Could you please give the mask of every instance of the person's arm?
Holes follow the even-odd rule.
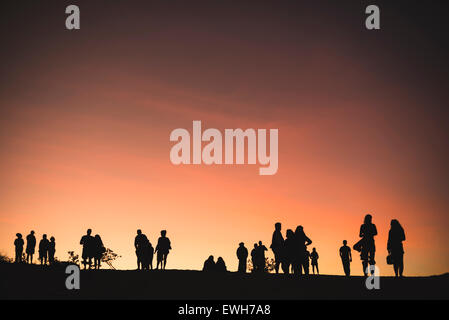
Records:
[[[361,225],[359,235],[359,237],[363,237],[364,235],[363,229],[363,225]]]
[[[342,251],[340,247],[339,254],[340,258],[342,258]]]
[[[311,243],[312,245],[312,240],[306,236],[305,235],[306,242],[306,246],[310,245]]]
[[[349,250],[349,260],[351,263],[352,259],[351,249],[349,248],[348,252]]]
[[[375,236],[379,233],[377,233],[377,229],[375,224],[373,224],[374,229],[373,236]]]
[[[388,253],[391,253],[391,235],[392,231],[390,229],[388,236],[387,245],[387,249]]]
[[[80,241],[80,245],[83,245],[83,241],[84,243],[83,238],[85,237],[82,237]]]

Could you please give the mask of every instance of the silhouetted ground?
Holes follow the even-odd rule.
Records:
[[[181,299],[294,299],[449,299],[449,274],[427,277],[412,277],[400,279],[381,277],[380,282],[381,290],[367,290],[364,284],[366,280],[362,277],[352,277],[348,279],[344,277],[323,275],[300,278],[290,275],[277,275],[271,274],[259,275],[230,273],[220,274],[209,274],[196,271],[175,270],[157,271],[125,271],[103,270],[81,271],[81,290],[66,290],[65,285],[65,267],[43,268],[39,266],[0,264],[0,299]]]

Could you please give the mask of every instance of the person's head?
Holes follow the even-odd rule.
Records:
[[[91,235],[92,231],[93,230],[89,229],[87,231],[87,235]]]
[[[32,235],[34,235],[35,233],[32,229],[30,233]]]
[[[347,244],[347,240],[343,240],[343,245],[346,246]]]
[[[213,255],[210,255],[208,259],[210,261],[214,261],[214,259]]]
[[[137,232],[138,235],[142,234],[142,233],[141,229],[138,229]]]
[[[293,230],[289,229],[286,231],[286,235],[287,239],[292,239],[294,236]]]
[[[299,227],[298,225],[295,231],[295,233],[302,233],[303,231],[303,226],[299,225]]]
[[[43,239],[47,239],[47,235],[45,234],[43,234]]]
[[[367,224],[371,224],[372,222],[372,216],[369,214],[367,214],[364,219],[364,223]]]
[[[277,231],[281,231],[281,223],[279,222],[278,221],[275,225],[275,230]]]
[[[23,237],[22,236],[21,233],[16,233],[16,235],[19,239]]]
[[[55,238],[52,236],[50,239],[51,242],[55,242]]]
[[[262,241],[260,241],[258,242],[259,246],[262,246]]]
[[[244,247],[244,242],[240,242],[239,245],[240,247]]]
[[[391,221],[391,229],[398,229],[402,228],[402,227],[399,222],[398,220],[394,219],[392,220]]]
[[[254,248],[257,248],[258,246],[258,244],[256,243],[254,243]]]
[[[217,262],[217,263],[220,262],[218,263],[223,263],[224,265],[224,261],[222,257],[218,257]]]
[[[100,239],[100,238],[99,234],[96,234],[95,237],[95,239]]]
[[[162,230],[161,232],[161,236],[164,237],[165,237],[167,232],[165,231],[167,230]]]
[[[316,248],[313,248],[312,251],[315,252],[316,250]]]

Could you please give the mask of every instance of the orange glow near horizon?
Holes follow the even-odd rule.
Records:
[[[0,140],[0,252],[14,257],[13,242],[18,231],[24,236],[35,229],[38,242],[43,233],[56,238],[56,257],[65,261],[69,249],[81,254],[80,237],[90,228],[101,236],[105,245],[122,256],[114,265],[120,269],[136,269],[136,259],[133,244],[137,229],[141,228],[155,247],[160,230],[166,229],[174,247],[168,258],[168,269],[200,269],[208,255],[222,256],[231,272],[237,270],[236,248],[242,240],[249,250],[260,239],[269,247],[275,222],[282,222],[282,233],[301,224],[319,253],[320,273],[344,275],[337,251],[345,238],[351,247],[357,240],[364,214],[371,213],[378,230],[376,259],[382,275],[393,275],[393,267],[386,265],[386,243],[391,219],[398,219],[405,229],[405,276],[439,274],[449,272],[448,219],[447,183],[439,171],[444,163],[438,152],[445,152],[441,130],[432,117],[414,111],[425,105],[440,105],[441,98],[432,91],[419,91],[389,70],[396,63],[392,57],[377,58],[368,48],[356,50],[346,37],[323,36],[317,31],[320,41],[307,40],[307,46],[298,50],[279,43],[276,49],[263,51],[263,45],[214,35],[202,30],[199,39],[194,38],[195,32],[182,26],[143,35],[154,40],[130,45],[135,39],[119,32],[107,41],[101,37],[109,30],[98,25],[96,36],[88,39],[73,37],[73,44],[61,49],[58,41],[50,42],[46,50],[38,48],[15,68],[6,94],[1,95]],[[170,161],[170,132],[178,127],[192,131],[192,120],[201,120],[204,128],[255,128],[279,128],[279,170],[274,176],[259,176],[258,165],[173,165]],[[353,251],[352,274],[363,274],[359,254]],[[189,51],[190,46],[202,48],[197,55]],[[210,50],[223,42],[220,53]]]

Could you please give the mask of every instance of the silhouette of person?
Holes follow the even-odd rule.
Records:
[[[247,266],[246,262],[248,255],[248,251],[243,242],[242,241],[239,245],[239,246],[236,253],[239,261],[238,268],[238,272],[242,273],[246,273],[246,266]]]
[[[19,263],[22,262],[22,257],[23,251],[24,241],[22,238],[22,234],[20,233],[16,233],[16,237],[17,237],[14,242],[15,250],[15,263]]]
[[[137,266],[138,266],[137,270],[140,270],[141,268],[142,260],[143,256],[144,248],[147,238],[145,234],[144,235],[140,229],[138,229],[137,232],[137,234],[134,241],[134,245],[136,250],[137,262]]]
[[[161,264],[161,270],[165,270],[166,267],[167,257],[171,248],[171,243],[168,237],[166,237],[166,230],[162,230],[161,233],[161,237],[159,237],[155,252],[157,252],[157,265],[156,269],[160,268],[159,267],[159,264]]]
[[[54,259],[56,249],[55,248],[55,239],[53,236],[50,238],[50,242],[48,244],[48,258],[49,264],[53,264],[55,261],[55,257]]]
[[[281,232],[281,223],[277,222],[275,225],[275,230],[273,233],[272,238],[272,242],[270,246],[273,252],[275,259],[275,272],[279,274],[279,267],[283,258],[284,240],[284,239]]]
[[[266,265],[265,251],[269,251],[268,250],[265,245],[263,245],[262,241],[259,241],[257,249],[259,251],[257,256],[258,260],[258,271],[261,272],[265,272],[265,263]]]
[[[350,275],[350,262],[352,262],[352,259],[351,250],[349,246],[347,246],[347,241],[345,240],[343,240],[343,245],[344,246],[340,247],[339,253],[342,261],[344,271],[346,276],[349,277]]]
[[[310,265],[310,253],[306,248],[304,255],[305,253],[305,260],[303,266],[304,270],[304,274],[307,275],[309,275]]]
[[[215,268],[217,272],[226,272],[227,270],[225,263],[222,257],[219,257],[217,260],[216,265],[215,263]]]
[[[49,242],[46,234],[43,234],[43,236],[39,244],[39,259],[41,263],[42,266],[42,264],[46,265],[47,264],[48,252],[49,246]]]
[[[153,269],[152,263],[154,251],[153,247],[149,240],[145,237],[143,241],[142,250],[142,259],[141,257],[142,265],[142,269],[147,270]]]
[[[313,248],[312,251],[311,255],[310,253],[311,261],[311,262],[313,274],[315,274],[315,267],[316,269],[316,273],[319,274],[318,262],[319,256],[316,250],[316,248]]]
[[[32,230],[28,236],[27,234],[26,241],[27,239],[26,252],[27,256],[26,259],[27,263],[33,263],[33,256],[35,252],[36,240],[35,236],[34,235],[35,232]]]
[[[361,249],[361,257],[364,275],[366,276],[368,275],[367,270],[368,264],[375,265],[375,243],[374,238],[377,234],[377,230],[376,225],[372,223],[372,216],[369,214],[367,214],[364,219],[364,223],[361,225],[360,230],[359,236],[362,238],[360,243]]]
[[[306,235],[304,231],[302,226],[301,225],[296,228],[295,233],[295,237],[297,244],[297,248],[298,250],[296,254],[297,256],[295,260],[296,262],[296,266],[294,266],[294,271],[297,271],[294,273],[302,274],[302,270],[303,268],[305,273],[305,269],[306,255],[307,246],[311,244],[313,242]]]
[[[93,240],[92,246],[94,247],[92,249],[94,253],[93,255],[94,261],[94,269],[99,269],[101,266],[101,260],[103,256],[103,255],[106,250],[104,246],[101,238],[100,235],[96,234]]]
[[[252,272],[257,272],[258,270],[259,264],[258,266],[259,256],[259,252],[257,242],[256,244],[255,242],[254,247],[251,252],[251,257],[252,265],[253,267]]]
[[[92,265],[92,259],[94,255],[94,238],[91,236],[92,230],[88,228],[86,236],[85,234],[82,238],[81,237],[80,243],[83,247],[82,253],[82,257],[83,261],[82,262],[84,266],[84,269],[86,269],[86,264],[88,264],[90,269]]]
[[[392,219],[391,222],[391,226],[388,237],[387,247],[388,253],[392,256],[395,275],[395,277],[403,277],[404,261],[403,262],[404,251],[402,242],[405,241],[405,233],[403,228],[397,219]]]
[[[211,255],[204,263],[203,267],[203,271],[209,272],[211,271],[215,271],[215,269],[216,265],[214,261],[214,257]]]
[[[299,252],[297,241],[296,241],[294,232],[290,229],[289,228],[286,232],[286,238],[284,244],[284,260],[282,265],[283,269],[283,272],[287,274],[290,272],[290,265],[292,268],[292,272],[297,274],[298,270],[298,250]]]

